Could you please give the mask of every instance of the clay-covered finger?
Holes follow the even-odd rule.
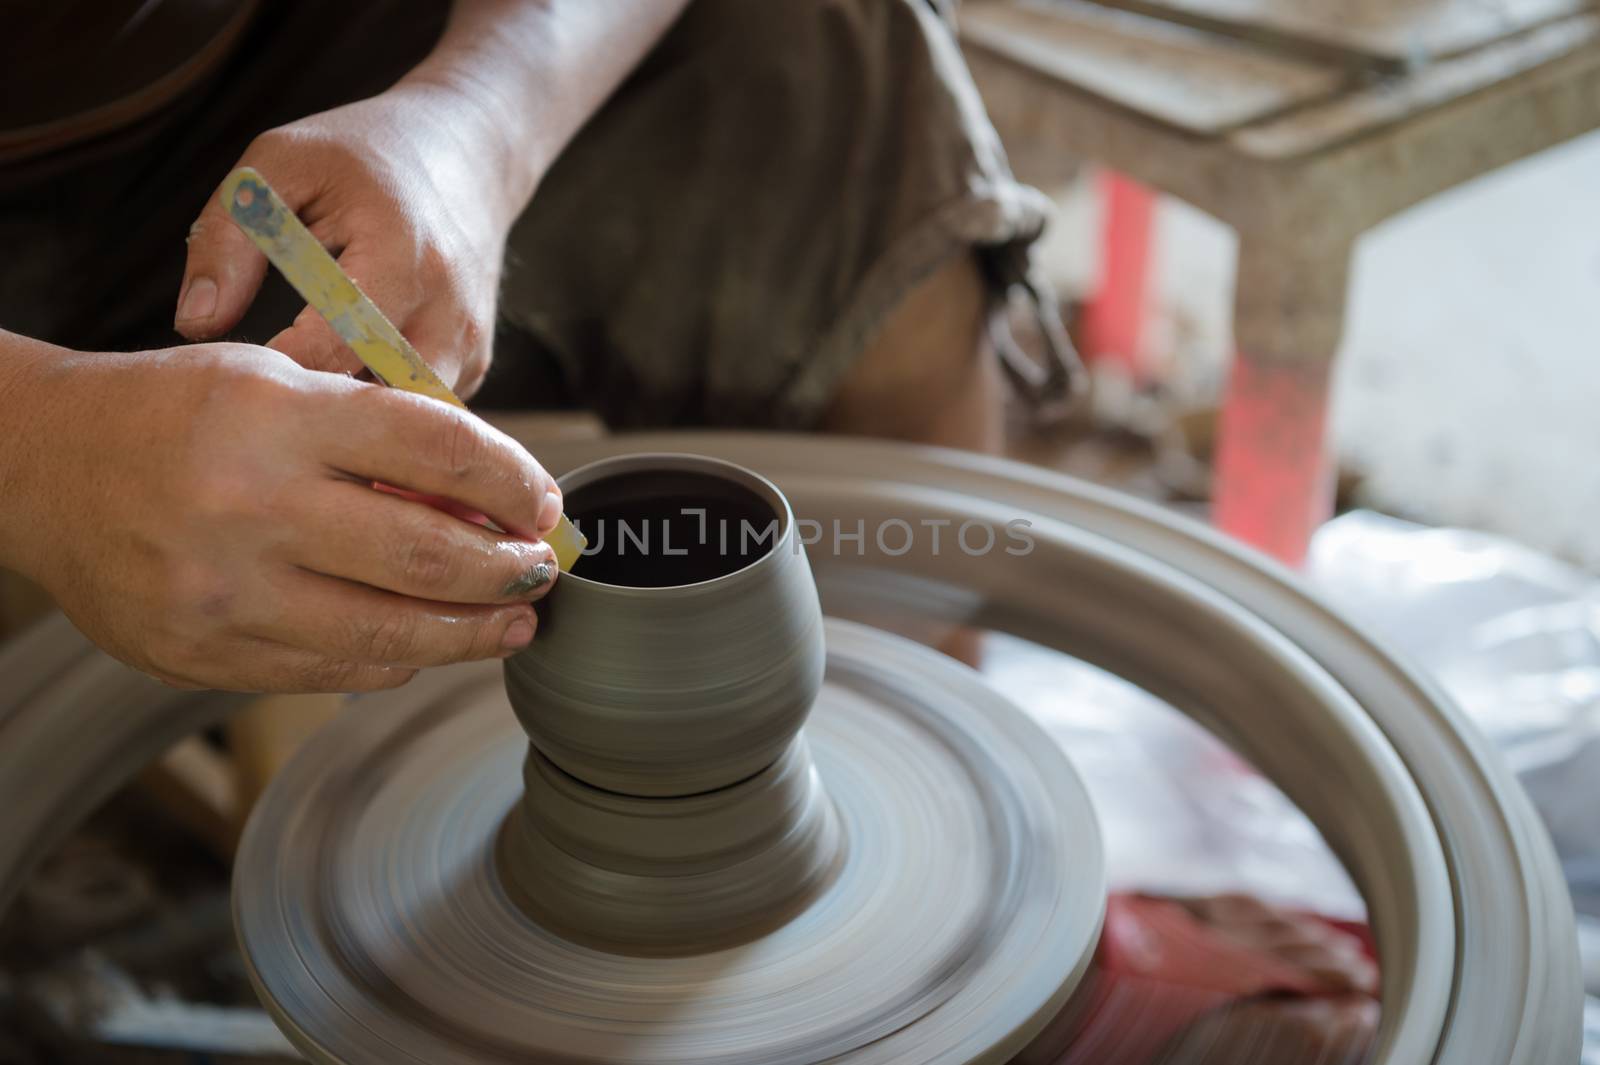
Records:
[[[413,598],[301,570],[284,577],[277,601],[282,604],[273,616],[256,619],[250,630],[268,638],[342,660],[380,666],[418,668],[505,657],[527,646],[533,639],[538,620],[529,604],[482,606],[447,604]]]
[[[422,503],[352,482],[334,481],[322,491],[291,503],[297,525],[312,532],[288,559],[302,568],[410,597],[452,604],[497,604],[533,601],[547,593],[559,572],[554,553],[548,545],[494,532]]]
[[[443,496],[483,513],[508,532],[528,538],[540,538],[554,527],[561,515],[561,497],[553,479],[525,448],[468,411],[400,390],[369,386],[340,392],[329,399],[337,426],[324,443],[324,462],[348,474],[425,494]]]

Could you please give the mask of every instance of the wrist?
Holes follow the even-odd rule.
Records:
[[[55,406],[55,383],[60,374],[61,363],[76,354],[66,349],[0,330],[0,422],[8,427],[5,444],[0,447],[0,567],[34,576],[29,544],[35,541],[40,467],[58,443],[45,427],[49,410]]]
[[[523,101],[511,101],[503,87],[488,84],[449,56],[434,55],[406,75],[390,90],[409,106],[418,106],[435,116],[440,128],[447,131],[466,173],[481,181],[498,220],[507,230],[526,207],[553,158],[541,142],[538,131],[527,116],[537,110]]]

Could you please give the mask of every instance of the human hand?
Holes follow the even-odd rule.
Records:
[[[1227,1005],[1200,1018],[1165,1048],[1156,1059],[1166,1065],[1283,1065],[1291,1062],[1309,1065],[1359,1065],[1367,1061],[1376,1036],[1380,1012],[1377,1000],[1361,995],[1345,995],[1328,998],[1257,998]]]
[[[246,345],[206,344],[132,354],[58,353],[35,363],[27,387],[30,402],[0,478],[8,487],[0,559],[43,584],[78,627],[110,654],[173,685],[255,691],[351,691],[397,687],[421,666],[505,656],[532,641],[536,619],[530,602],[546,593],[557,571],[550,547],[532,541],[556,525],[562,502],[552,479],[518,444],[466,412],[432,400],[302,368],[276,352]],[[373,486],[374,481],[451,500],[493,518],[505,535]]]
[[[445,87],[417,83],[291,123],[259,135],[238,162],[258,169],[363,290],[458,394],[469,395],[479,386],[490,363],[499,276],[507,232],[522,204],[494,173],[491,132],[483,129],[483,115]],[[231,221],[215,192],[193,226],[175,320],[177,330],[191,340],[213,339],[237,325],[261,287],[268,265],[263,255]],[[310,307],[267,343],[307,368],[357,374],[363,365]]]
[[[1159,1060],[1187,1065],[1277,1065],[1284,1062],[1304,1062],[1322,1065],[1355,1065],[1366,1060],[1376,1036],[1380,1014],[1377,966],[1364,954],[1358,939],[1313,916],[1273,905],[1248,895],[1225,895],[1175,900],[1221,938],[1296,968],[1321,991],[1321,997],[1258,996],[1231,1003],[1201,1017],[1172,1042]]]
[[[1366,956],[1358,939],[1315,916],[1269,903],[1248,894],[1234,894],[1173,899],[1213,932],[1225,940],[1298,969],[1325,993],[1357,993],[1372,996],[1378,993],[1379,977],[1377,966]]]

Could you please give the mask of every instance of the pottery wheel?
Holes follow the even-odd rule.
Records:
[[[495,839],[520,796],[527,741],[509,710],[497,667],[443,669],[400,693],[360,701],[291,763],[258,808],[239,852],[234,883],[238,932],[261,997],[302,1050],[324,1062],[633,1062],[732,1063],[1003,1062],[1019,1050],[1064,1003],[1089,961],[1104,908],[1104,870],[1094,814],[1070,763],[1044,732],[973,673],[937,654],[876,630],[829,621],[826,682],[804,733],[845,837],[837,876],[788,923],[739,947],[677,957],[638,957],[590,949],[547,930],[516,906],[496,868]]]

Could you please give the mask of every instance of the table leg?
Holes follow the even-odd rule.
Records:
[[[1155,193],[1146,186],[1120,173],[1107,170],[1098,173],[1096,180],[1102,210],[1100,280],[1084,311],[1083,335],[1086,360],[1106,360],[1120,364],[1135,381],[1143,377],[1141,359],[1147,300]]]
[[[1222,411],[1215,471],[1213,521],[1219,528],[1295,567],[1303,563],[1312,533],[1332,514],[1335,466],[1328,438],[1328,410],[1332,367],[1342,331],[1350,249],[1308,258],[1304,250],[1243,240],[1241,244],[1235,315],[1236,355]]]

